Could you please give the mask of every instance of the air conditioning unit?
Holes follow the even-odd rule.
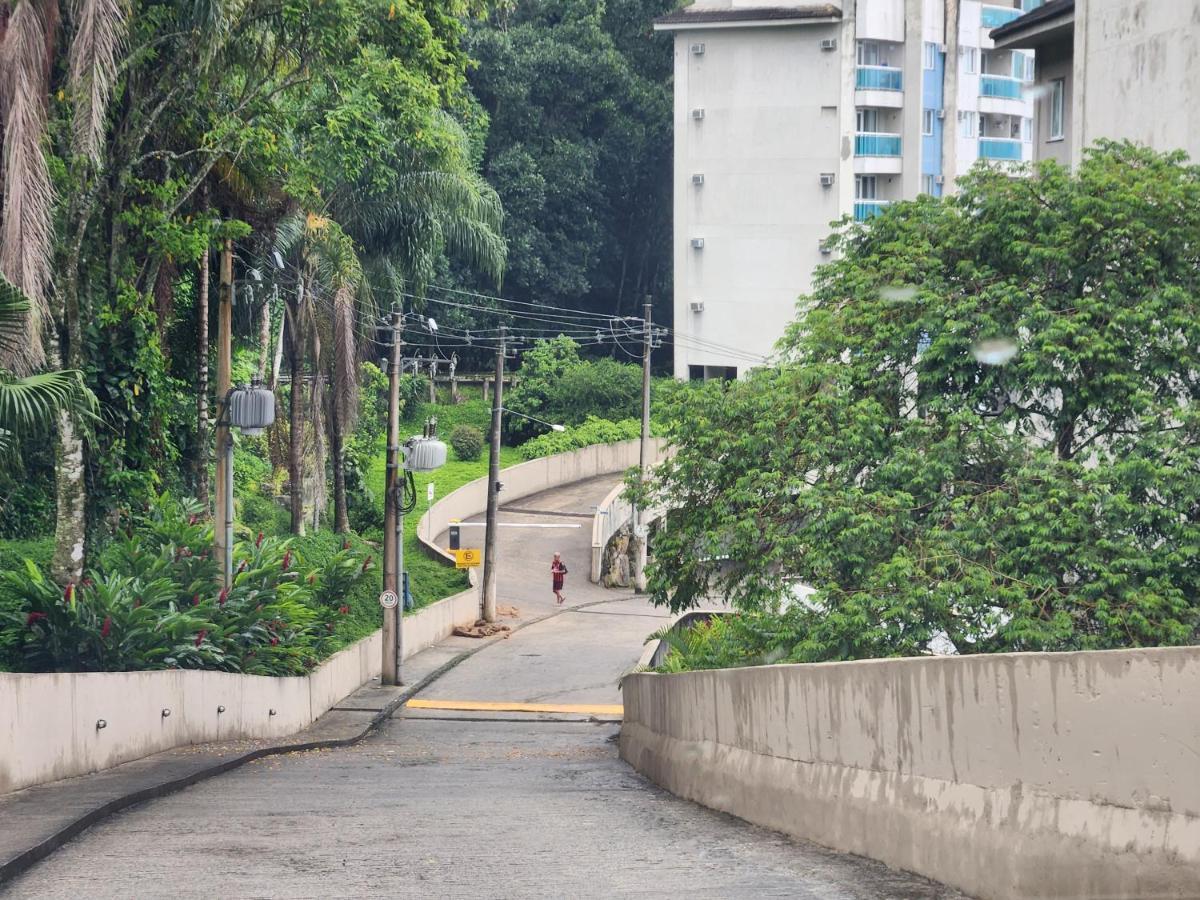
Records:
[[[945,175],[936,175],[934,179],[936,185],[945,185]]]
[[[944,108],[937,110],[937,120],[944,120],[946,117],[946,112]]]
[[[695,120],[701,120],[705,117],[705,113],[704,108],[693,108],[691,114],[692,118]]]
[[[832,245],[827,240],[821,240],[819,243],[819,250],[822,255],[831,255],[833,251]]]
[[[835,181],[835,173],[820,173],[820,183],[822,187],[832,187]]]
[[[705,51],[705,43],[693,43],[691,46],[691,54],[697,56],[704,55]]]
[[[704,302],[701,300],[693,300],[688,304],[692,313],[697,314],[702,313],[704,309]]]
[[[821,50],[824,51],[831,51],[837,49],[837,43],[836,39],[823,39],[820,44]]]
[[[702,249],[705,244],[704,238],[700,237],[695,237],[691,239],[691,244],[692,248],[697,249]]]
[[[694,186],[702,186],[705,181],[705,177],[703,173],[694,173],[691,177],[691,181]]]

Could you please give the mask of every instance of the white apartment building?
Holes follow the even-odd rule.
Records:
[[[782,0],[701,0],[657,20],[654,28],[675,34],[674,274],[675,376],[681,378],[733,378],[769,355],[794,315],[797,298],[810,291],[813,268],[830,258],[825,244],[832,222],[847,214],[865,220],[896,200],[943,193],[980,158],[1004,164],[1031,160],[1033,104],[1022,93],[1034,75],[1031,51],[995,48],[988,33],[1039,4],[1040,0],[847,0],[823,3]]]

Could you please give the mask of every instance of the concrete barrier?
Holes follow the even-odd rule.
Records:
[[[633,510],[632,504],[622,496],[625,489],[624,484],[617,484],[598,506],[593,518],[590,580],[594,583],[600,583],[604,573],[603,568],[604,554],[610,541],[622,528],[631,523]],[[666,458],[669,445],[665,439],[657,438],[651,440],[648,465],[656,465]],[[661,517],[663,510],[653,510],[648,513],[647,522]],[[633,464],[637,465],[640,460],[635,460]]]
[[[625,677],[621,756],[635,768],[673,793],[779,831],[919,873],[983,898],[1200,898],[1200,647],[1093,652],[1009,654],[776,666],[667,675],[635,674]]]
[[[176,747],[212,741],[281,737],[303,729],[347,695],[380,674],[382,658],[381,634],[376,632],[332,656],[309,676],[281,678],[206,671],[178,670],[114,673],[0,673],[0,793],[100,770]],[[454,625],[473,622],[477,614],[477,593],[471,590],[440,601],[404,617],[404,657],[408,657],[449,636]]]

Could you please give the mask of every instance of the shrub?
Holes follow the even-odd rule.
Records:
[[[641,426],[639,420],[631,419],[614,422],[590,416],[581,425],[567,428],[564,432],[549,432],[526,442],[518,448],[522,457],[528,460],[579,449],[596,444],[610,443],[639,438],[641,433]]]
[[[483,435],[478,429],[468,425],[458,425],[450,435],[449,442],[453,448],[458,459],[464,461],[474,461],[479,459],[483,448]]]
[[[218,567],[211,555],[212,527],[198,518],[198,507],[164,497],[101,554],[98,566],[79,583],[60,588],[29,560],[22,570],[3,572],[1,591],[20,600],[18,608],[7,612],[7,634],[27,671],[121,671],[168,668],[211,669],[266,675],[301,675],[338,646],[334,635],[339,617],[350,611],[341,599],[372,567],[370,559],[360,560],[348,546],[328,556],[319,567],[308,566],[287,540],[258,537],[235,545],[233,585],[228,589],[220,588]]]

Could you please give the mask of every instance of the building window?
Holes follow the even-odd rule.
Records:
[[[976,114],[972,111],[960,111],[958,115],[962,136],[970,138],[975,136],[976,122]]]
[[[862,66],[887,66],[886,54],[878,43],[871,41],[859,41],[857,44],[857,65]]]
[[[934,134],[934,127],[936,112],[932,109],[924,109],[922,116],[922,135],[929,136]]]
[[[931,174],[926,174],[922,176],[921,189],[921,193],[931,196],[936,196],[935,187],[935,176]]]
[[[967,74],[973,74],[977,72],[978,60],[978,52],[977,48],[971,47],[965,47],[961,49],[963,61],[962,71]]]
[[[877,177],[859,175],[855,177],[855,199],[861,201],[867,200],[870,201],[877,199]]]
[[[1021,119],[1022,127],[1022,141],[1026,143],[1030,143],[1032,139],[1032,118],[1025,117]]]
[[[937,56],[939,51],[937,43],[925,42],[923,45],[923,65],[925,70],[933,70],[936,68]]]
[[[857,129],[858,133],[878,133],[879,129],[879,119],[878,110],[873,108],[859,108],[856,113]]]
[[[1049,140],[1062,140],[1065,135],[1064,110],[1065,96],[1065,79],[1056,79],[1051,82],[1050,105],[1050,129]]]
[[[705,370],[703,365],[689,365],[688,369],[690,381],[705,381]]]

